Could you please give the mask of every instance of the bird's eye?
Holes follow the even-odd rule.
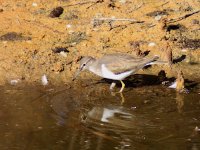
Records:
[[[86,66],[86,64],[83,64],[83,66]]]

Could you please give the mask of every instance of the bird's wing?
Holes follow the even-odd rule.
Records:
[[[99,65],[101,64],[105,64],[105,65],[108,69],[109,70],[116,74],[117,74],[131,70],[134,72],[142,68],[147,64],[150,62],[154,61],[154,58],[135,58],[129,55],[125,54],[120,54],[116,53],[118,54],[111,54],[103,56],[99,61]]]

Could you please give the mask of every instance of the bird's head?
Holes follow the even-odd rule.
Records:
[[[73,80],[74,81],[78,75],[79,75],[81,71],[83,71],[87,69],[89,69],[89,67],[95,60],[93,57],[89,56],[85,56],[81,58],[80,61],[80,66],[76,73],[75,74]]]

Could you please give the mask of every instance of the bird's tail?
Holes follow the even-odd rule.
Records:
[[[163,62],[159,61],[158,62],[159,56],[155,55],[154,57],[144,60],[141,64],[136,67],[134,72],[135,72],[145,67],[146,66],[154,64],[167,64],[167,62]]]
[[[160,56],[155,55],[152,59],[148,60],[150,61],[146,63],[145,66],[157,64],[168,64],[170,62],[166,61],[158,61],[159,57]]]
[[[155,55],[154,57],[143,60],[144,61],[135,68],[135,72],[145,67],[145,66],[152,65],[150,64],[158,60],[159,58],[159,56]]]
[[[154,57],[146,60],[146,62],[144,62],[144,66],[146,66],[150,65],[159,59],[159,56],[155,55]]]

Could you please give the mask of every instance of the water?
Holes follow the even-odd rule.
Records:
[[[30,87],[22,88],[9,86],[0,88],[0,149],[3,150],[55,150],[104,150],[108,149],[133,150],[150,149],[190,150],[200,150],[200,132],[195,131],[196,126],[200,128],[200,96],[197,89],[192,90],[189,94],[178,94],[172,89],[160,86],[147,86],[131,88],[127,88],[122,96],[121,94],[111,95],[107,90],[108,86],[97,85],[93,86],[88,86],[80,90],[58,88]]]

